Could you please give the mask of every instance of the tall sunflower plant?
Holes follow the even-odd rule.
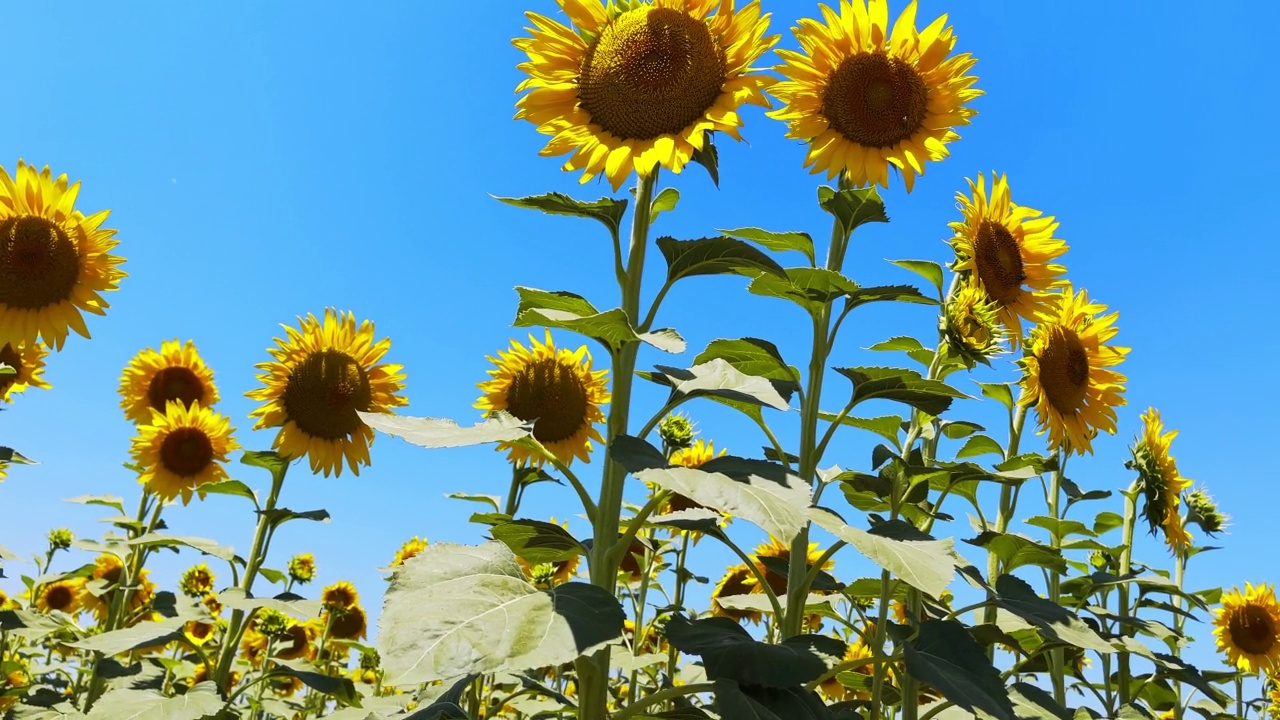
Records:
[[[556,0],[561,19],[529,11],[516,114],[549,138],[542,156],[565,156],[564,169],[608,181],[613,195],[586,201],[558,193],[501,200],[516,207],[598,221],[612,241],[616,300],[520,286],[514,326],[532,330],[491,355],[470,422],[400,415],[405,377],[371,323],[331,308],[287,326],[259,368],[254,427],[275,432],[271,451],[241,450],[210,369],[192,343],[173,340],[139,353],[120,376],[121,411],[135,429],[127,466],[140,485],[136,513],[115,495],[74,499],[114,511],[104,538],[77,538],[65,527],[51,530],[20,592],[0,595],[0,716],[243,718],[712,718],[776,720],[1076,717],[1280,718],[1280,603],[1267,582],[1230,590],[1185,588],[1186,566],[1228,522],[1210,495],[1180,473],[1160,411],[1146,409],[1126,467],[1133,481],[1117,493],[1066,474],[1069,462],[1116,434],[1126,386],[1117,317],[1068,273],[1057,218],[1016,202],[1007,176],[980,172],[959,192],[946,260],[894,260],[907,284],[864,286],[845,258],[861,227],[890,221],[877,187],[914,185],[975,117],[975,58],[960,51],[946,16],[921,24],[913,2],[892,18],[885,0],[843,0],[795,23],[796,50],[779,49],[762,3],[719,0]],[[318,570],[312,554],[275,558],[271,543],[287,522],[329,517],[283,505],[288,474],[359,474],[378,432],[434,449],[493,444],[511,473],[506,496],[453,493],[481,507],[471,518],[489,539],[474,546],[412,538],[391,555],[376,637],[358,589],[342,580],[309,593]],[[0,399],[7,404],[28,388],[48,389],[43,359],[108,307],[102,297],[124,278],[106,211],[87,216],[74,208],[79,186],[19,162],[15,176],[0,172]],[[690,240],[653,236],[653,220],[677,209],[682,171],[697,164],[719,182],[717,140],[742,138],[745,104],[763,107],[805,150],[802,165],[825,176],[814,215],[832,226],[825,248],[809,232],[741,227]],[[808,358],[785,358],[777,343],[756,337],[718,338],[693,354],[666,321],[668,292],[705,275],[739,275],[749,294],[786,304],[807,331]],[[169,531],[163,511],[212,494],[240,498],[249,552]],[[856,355],[836,343],[872,303],[916,304],[933,315]],[[761,453],[730,454],[696,417],[724,417],[727,407],[758,432]],[[1190,621],[1209,616],[1226,667],[1201,670],[1182,658]],[[161,590],[148,567],[161,549],[193,556],[174,589]],[[1134,555],[1140,527],[1163,539],[1172,567]],[[558,494],[559,519],[522,513],[527,493]],[[232,477],[235,453],[265,490]],[[999,418],[1000,432],[959,415],[969,409]],[[706,567],[709,551],[737,558],[728,568]],[[24,456],[0,449],[0,478]],[[647,256],[657,251],[667,271],[646,277]],[[570,532],[569,517],[585,518],[589,534]]]

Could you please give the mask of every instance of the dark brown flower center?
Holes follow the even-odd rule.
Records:
[[[372,401],[372,393],[367,373],[353,358],[343,352],[328,350],[311,354],[295,368],[289,378],[283,399],[288,416],[305,434],[326,439],[347,438],[363,425],[356,411],[369,411]]]
[[[644,140],[681,132],[698,120],[717,101],[725,81],[725,53],[705,24],[680,11],[667,8],[642,7],[622,14],[606,26],[587,50],[580,69],[579,102],[594,123],[619,138]]]
[[[542,358],[534,361],[517,371],[513,377],[507,395],[507,411],[524,421],[536,420],[533,436],[543,444],[565,440],[574,436],[587,422],[588,397],[586,389],[575,365],[554,358]]]
[[[1270,651],[1277,641],[1277,634],[1280,630],[1275,626],[1273,618],[1264,608],[1252,604],[1248,604],[1232,612],[1228,624],[1228,629],[1234,644],[1244,651],[1251,654],[1264,654]]]
[[[72,588],[64,584],[55,584],[48,587],[45,593],[45,601],[47,606],[53,610],[65,611],[72,606],[75,598],[75,593]]]
[[[0,364],[6,365],[14,369],[14,374],[0,374],[0,397],[16,383],[23,371],[22,356],[12,344],[5,344],[0,350]]]
[[[1001,223],[981,221],[974,243],[974,259],[978,275],[990,297],[1004,306],[1016,301],[1026,278],[1020,246],[1008,228]]]
[[[1063,415],[1073,415],[1082,408],[1089,388],[1089,365],[1087,353],[1075,332],[1062,326],[1055,326],[1050,329],[1047,341],[1039,358],[1039,382],[1051,405]]]
[[[186,367],[174,366],[162,369],[153,377],[148,387],[148,400],[151,407],[163,413],[169,401],[179,401],[187,408],[204,397],[204,385],[192,370]]]
[[[909,138],[922,127],[928,109],[928,90],[923,80],[912,66],[902,60],[878,53],[863,53],[845,59],[830,77],[822,97],[822,114],[833,128],[849,140],[865,147],[889,148]]]
[[[214,457],[212,442],[205,432],[197,428],[189,427],[180,427],[169,432],[161,443],[160,452],[161,462],[165,469],[174,474],[183,477],[196,476],[212,462]]]
[[[39,309],[70,299],[79,276],[80,258],[77,246],[63,230],[51,221],[33,215],[0,220],[0,303],[13,308]]]
[[[362,609],[358,607],[352,607],[340,611],[332,617],[329,627],[329,636],[338,639],[357,639],[365,630],[365,615]]]

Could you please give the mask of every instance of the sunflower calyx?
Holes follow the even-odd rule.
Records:
[[[51,552],[55,552],[59,550],[66,550],[70,548],[74,539],[72,532],[66,528],[59,528],[50,531],[48,536],[49,548]]]
[[[949,299],[940,322],[950,352],[966,364],[967,368],[972,369],[979,363],[990,366],[990,359],[1005,352],[1003,344],[1009,334],[999,317],[997,304],[981,288],[969,284]]]
[[[686,415],[677,413],[668,415],[660,422],[658,428],[660,437],[666,446],[673,449],[684,449],[690,447],[697,432],[694,428],[694,424]]]
[[[255,618],[255,626],[258,631],[269,638],[278,638],[284,636],[295,622],[280,611],[270,608],[261,608]]]
[[[1166,480],[1158,464],[1155,456],[1145,442],[1141,442],[1132,450],[1133,460],[1126,463],[1126,467],[1137,472],[1139,476],[1139,489],[1146,501],[1140,515],[1148,522],[1152,534],[1156,533],[1158,528],[1164,524],[1170,512],[1176,512],[1176,508],[1166,501]]]
[[[1198,488],[1186,495],[1186,502],[1188,506],[1187,522],[1196,524],[1207,534],[1211,536],[1224,530],[1229,517],[1220,511],[1217,504],[1204,488]]]

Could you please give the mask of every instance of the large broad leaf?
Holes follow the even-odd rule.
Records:
[[[912,586],[934,597],[939,597],[953,578],[955,565],[960,561],[951,539],[936,540],[925,536],[920,539],[903,539],[887,536],[897,529],[896,525],[872,533],[847,525],[838,515],[824,508],[809,508],[808,516],[814,523],[848,543],[878,565]]]
[[[97,651],[109,656],[118,654],[141,648],[162,645],[182,637],[182,630],[185,620],[181,618],[171,618],[158,622],[143,622],[134,626],[87,637],[82,640],[66,643],[70,646],[93,651]]]
[[[1014,720],[1015,716],[1008,693],[997,670],[991,663],[982,647],[972,638],[964,625],[956,621],[926,620],[919,625],[916,637],[904,645],[906,671],[914,677],[938,690],[946,699],[971,712],[982,711],[999,720]]]
[[[1072,713],[1054,700],[1053,696],[1044,690],[1028,683],[1018,682],[1010,686],[1010,697],[1017,717],[1021,720],[1071,720]]]
[[[901,302],[913,304],[938,305],[937,301],[922,295],[918,289],[909,285],[895,285],[891,286],[861,287],[846,297],[846,307],[852,309],[865,304],[876,302]]]
[[[203,538],[174,536],[154,532],[145,534],[128,542],[128,545],[154,547],[189,547],[216,558],[229,562],[235,558],[235,554],[232,548],[220,545],[216,541]]]
[[[791,637],[779,644],[760,643],[732,619],[720,617],[691,621],[677,614],[668,623],[665,631],[669,642],[681,652],[701,657],[709,680],[725,678],[747,685],[777,688],[796,686],[816,680],[840,662],[847,649],[844,642],[831,637],[816,635],[800,635]]]
[[[697,469],[682,467],[667,467],[661,453],[644,441],[628,436],[618,436],[611,446],[611,456],[639,479],[687,497],[704,506],[753,523],[775,538],[793,538],[805,524],[804,509],[810,504],[810,489],[807,483],[781,466],[770,462],[727,456],[716,458]]]
[[[915,371],[907,369],[878,367],[835,368],[837,372],[848,378],[854,386],[851,404],[856,405],[870,399],[885,399],[901,402],[934,416],[940,415],[950,407],[954,399],[965,399],[970,397],[940,381],[927,379]]]
[[[766,272],[785,279],[787,273],[772,258],[745,242],[729,237],[706,238],[684,241],[668,237],[661,237],[655,242],[668,263],[667,283],[671,284],[683,278],[701,275],[735,274],[750,277]]]
[[[493,526],[489,531],[493,538],[502,542],[520,557],[533,564],[550,563],[565,561],[583,554],[585,549],[568,531],[556,524],[538,520],[526,519],[518,519],[513,521]]]
[[[756,228],[738,228],[740,229],[720,230],[723,234],[730,236],[752,241],[776,252],[788,251],[792,250],[802,252],[808,259],[811,265],[816,265],[813,239],[805,232],[772,232]]]
[[[797,386],[793,380],[773,380],[763,377],[744,374],[723,358],[715,358],[690,368],[684,369],[662,366],[656,366],[662,375],[660,379],[655,376],[649,379],[669,385],[676,394],[688,396],[711,396],[737,402],[770,407],[780,410],[789,409],[789,400]]]
[[[443,543],[430,546],[398,568],[387,591],[381,620],[378,645],[390,685],[414,685],[476,672],[481,673],[560,665],[621,636],[625,616],[618,601],[606,590],[581,583],[567,583],[544,593],[526,581],[514,554],[502,543],[494,541],[476,547]]]
[[[309,687],[322,693],[333,697],[344,704],[357,707],[361,706],[360,694],[356,692],[353,681],[343,676],[335,676],[322,672],[310,662],[303,660],[277,660],[274,671],[298,679]]]
[[[496,197],[501,202],[518,207],[540,210],[545,213],[557,215],[567,215],[595,219],[606,225],[612,233],[617,234],[628,204],[627,199],[616,199],[605,197],[595,201],[581,201],[560,193],[551,192],[543,195],[518,198]]]
[[[1045,636],[1085,649],[1105,653],[1114,652],[1112,646],[1074,614],[1057,603],[1040,597],[1029,584],[1019,578],[1006,574],[997,578],[995,586],[997,594],[996,601],[999,606],[1035,625]]]
[[[201,682],[183,694],[170,697],[154,690],[119,689],[104,694],[93,706],[87,716],[92,720],[99,718],[106,720],[141,720],[145,718],[160,718],[164,720],[194,720],[217,715],[223,707],[224,703],[212,682]]]
[[[985,531],[976,537],[964,540],[968,544],[984,548],[993,553],[1002,561],[1004,571],[1010,572],[1016,568],[1028,565],[1049,568],[1061,574],[1066,574],[1067,564],[1060,551],[1016,534]]]
[[[883,202],[874,186],[866,188],[835,190],[825,186],[819,186],[818,191],[820,206],[835,217],[840,223],[846,237],[862,225],[870,222],[885,223],[889,222]]]
[[[731,680],[721,679],[715,682],[716,705],[721,717],[736,720],[832,720],[832,713],[815,692],[801,687],[770,688],[742,685]]]
[[[359,412],[359,416],[369,427],[395,437],[400,437],[413,444],[429,448],[461,447],[486,443],[511,442],[531,435],[534,423],[527,423],[506,412],[494,413],[491,417],[470,427],[463,427],[449,419],[402,416],[384,413],[371,413]]]
[[[891,260],[889,262],[919,275],[930,281],[941,297],[943,289],[944,274],[942,266],[935,261],[911,260]]]
[[[795,302],[815,316],[825,307],[835,300],[855,293],[859,288],[857,283],[837,272],[823,268],[799,267],[786,268],[786,278],[770,274],[761,274],[748,287],[749,292],[766,297],[777,297]]]
[[[243,589],[233,586],[217,594],[219,602],[234,610],[251,612],[257,608],[270,608],[300,620],[306,620],[319,615],[322,608],[320,600],[308,599],[292,593],[283,593],[269,597],[256,597],[245,593]]]
[[[643,341],[665,352],[678,353],[685,351],[685,343],[674,330],[665,329],[643,334],[638,334],[624,312],[618,308],[601,312],[582,296],[565,291],[553,292],[524,287],[516,287],[520,298],[513,326],[519,327],[540,326],[567,330],[595,339],[613,352],[632,342]]]
[[[695,366],[717,359],[721,359],[743,374],[778,381],[799,384],[801,377],[797,369],[787,364],[774,344],[766,340],[748,337],[739,339],[715,339],[692,361]]]

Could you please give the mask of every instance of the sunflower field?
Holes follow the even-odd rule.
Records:
[[[944,720],[952,718],[1280,718],[1280,564],[1271,559],[1229,587],[1197,587],[1187,568],[1248,549],[1225,542],[1229,519],[1206,487],[1183,476],[1175,457],[1186,442],[1155,407],[1131,408],[1120,312],[1089,291],[1091,277],[1071,270],[1059,221],[999,170],[974,172],[943,199],[955,206],[934,256],[864,266],[859,253],[890,218],[889,198],[939,192],[925,173],[947,163],[985,96],[977,61],[948,17],[886,0],[839,0],[827,6],[764,0],[541,0],[509,34],[519,57],[514,131],[540,135],[541,151],[603,197],[556,192],[486,199],[494,209],[554,216],[561,233],[612,249],[599,267],[560,247],[556,259],[591,288],[546,289],[534,262],[515,291],[514,330],[485,327],[495,349],[464,379],[435,372],[429,384],[469,387],[472,408],[431,404],[432,418],[406,407],[416,362],[351,306],[384,289],[375,278],[326,288],[333,301],[287,318],[274,339],[237,333],[261,352],[252,387],[231,399],[206,347],[164,328],[118,372],[116,402],[133,439],[119,452],[129,478],[70,500],[102,517],[89,531],[54,522],[44,538],[8,532],[28,510],[6,496],[17,483],[56,483],[35,453],[8,439],[28,408],[57,395],[56,356],[90,352],[85,340],[127,313],[108,304],[150,266],[129,267],[130,228],[85,198],[74,168],[51,168],[28,156],[0,169],[0,527],[0,595],[0,719],[215,719]],[[372,587],[325,573],[326,558],[290,543],[356,507],[308,509],[325,482],[361,492],[384,452],[408,452],[424,471],[393,499],[417,514]],[[752,156],[743,131],[771,122],[794,150],[793,167],[768,168],[780,184],[804,186],[809,202],[787,209],[791,227],[738,226],[730,216],[685,239],[660,232],[699,192],[712,193]],[[234,288],[267,297],[279,267],[245,258]],[[712,340],[694,345],[678,329],[691,298],[705,303]],[[195,511],[217,502],[216,539],[183,530]],[[437,471],[434,457],[486,449],[464,473]],[[505,294],[483,268],[462,268],[474,295]],[[452,543],[433,530],[459,514],[470,540]],[[783,320],[757,323],[744,304],[769,303]],[[895,329],[878,343],[863,328],[889,316]],[[73,437],[76,418],[30,431]],[[517,184],[500,172],[485,176],[495,192]],[[1124,457],[1099,473],[1094,452]],[[193,271],[208,250],[185,247]],[[247,399],[248,417],[221,409]],[[764,189],[737,206],[769,203]],[[1128,414],[1141,431],[1121,438]],[[358,520],[375,534],[381,514]],[[475,85],[477,96],[510,90]]]

